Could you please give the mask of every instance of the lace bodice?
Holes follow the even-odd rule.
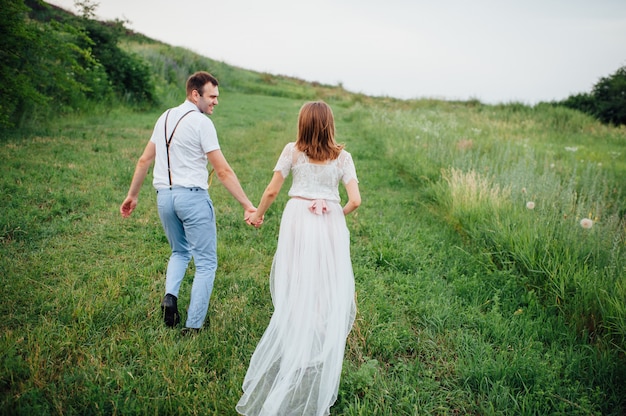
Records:
[[[323,199],[340,202],[338,187],[340,179],[346,185],[352,178],[358,181],[354,164],[351,155],[343,149],[338,158],[323,164],[315,164],[310,162],[306,154],[296,149],[294,141],[285,146],[273,171],[279,171],[285,179],[292,171],[293,179],[288,195],[292,197],[299,197],[309,199]]]

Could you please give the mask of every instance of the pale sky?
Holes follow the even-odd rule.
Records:
[[[562,100],[573,94],[589,92],[599,79],[613,74],[626,63],[626,0],[318,0],[306,2],[291,0],[93,0],[98,4],[96,15],[103,20],[123,19],[130,29],[174,46],[184,47],[204,56],[250,70],[288,76],[333,85],[341,84],[345,89],[370,95],[403,98],[435,98],[453,100],[477,99],[488,104],[514,102],[533,104],[542,101]],[[73,0],[46,0],[71,11],[76,11]]]

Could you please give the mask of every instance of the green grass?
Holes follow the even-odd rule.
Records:
[[[626,412],[624,197],[620,186],[626,177],[625,130],[603,126],[578,113],[546,106],[485,106],[477,102],[400,101],[351,95],[339,88],[302,83],[284,78],[251,73],[176,51],[169,81],[180,84],[180,75],[198,66],[217,64],[223,87],[214,119],[224,152],[253,201],[260,199],[282,146],[295,138],[297,112],[304,100],[321,96],[334,107],[339,139],[355,157],[364,205],[349,219],[359,312],[347,346],[338,400],[331,414],[354,415],[474,414],[479,415],[620,415]],[[120,108],[51,120],[46,125],[1,133],[0,156],[3,161],[0,183],[0,281],[3,291],[0,355],[0,413],[18,415],[234,414],[248,361],[272,314],[268,280],[286,188],[268,214],[262,230],[246,227],[240,207],[216,181],[210,191],[217,210],[219,268],[209,312],[211,328],[190,339],[164,327],[159,310],[169,249],[159,221],[149,177],[143,186],[137,210],[130,219],[122,219],[118,211],[139,156],[162,109],[141,113]],[[168,105],[182,100],[180,92],[164,81],[161,93]],[[188,303],[193,267],[180,290],[181,306]],[[597,221],[591,230],[582,230],[577,221],[591,213]],[[167,61],[161,51],[151,58],[154,64]],[[533,211],[524,207],[531,198],[537,204]]]

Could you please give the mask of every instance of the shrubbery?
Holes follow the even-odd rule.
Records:
[[[615,125],[619,125],[626,124],[626,66],[618,69],[614,74],[602,78],[595,84],[591,93],[585,93],[571,96],[558,104],[592,115],[604,123],[611,123]]]
[[[601,121],[616,124],[626,124],[626,66],[620,68],[613,74],[607,77],[601,78],[599,82],[594,86],[592,94],[595,99],[596,107],[596,114]]]
[[[121,21],[103,23],[95,20],[85,19],[85,28],[89,38],[94,44],[93,53],[98,61],[102,64],[105,69],[113,89],[117,95],[135,103],[153,103],[157,100],[153,83],[151,68],[137,56],[120,49],[118,44],[126,29]]]
[[[58,11],[40,0],[2,0],[0,11],[0,30],[4,45],[0,53],[0,91],[2,98],[0,105],[0,126],[19,126],[29,119],[46,115],[51,110],[66,112],[90,107],[94,102],[107,103],[116,98],[134,104],[153,104],[156,98],[150,67],[137,56],[127,53],[117,45],[125,29],[122,22],[99,22],[86,16],[78,17]]]

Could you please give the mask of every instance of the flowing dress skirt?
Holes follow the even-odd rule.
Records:
[[[270,276],[270,286],[274,310],[269,325],[252,355],[250,365],[243,383],[243,394],[236,408],[239,413],[250,416],[317,415],[328,415],[330,407],[336,401],[346,341],[355,318],[354,279],[350,255],[349,233],[340,203],[327,202],[328,211],[320,216],[309,211],[310,201],[294,198],[286,203],[281,222],[278,241]]]

